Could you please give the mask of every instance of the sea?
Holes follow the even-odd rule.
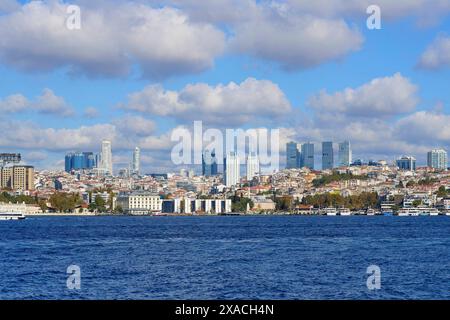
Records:
[[[19,221],[0,221],[0,299],[151,299],[259,299],[290,300],[345,299],[450,299],[450,216],[418,217],[353,216],[349,217],[305,216],[193,216],[189,217],[115,216],[69,217],[32,217]]]

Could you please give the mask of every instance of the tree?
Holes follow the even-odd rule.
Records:
[[[440,186],[438,191],[437,194],[438,197],[443,197],[443,198],[447,196],[448,194],[448,193],[445,186]]]

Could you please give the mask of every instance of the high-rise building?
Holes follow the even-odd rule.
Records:
[[[259,157],[253,152],[247,156],[246,171],[247,180],[250,181],[256,176],[260,174]]]
[[[334,157],[333,146],[333,142],[322,142],[322,170],[333,169],[334,165]]]
[[[0,184],[1,188],[10,188],[13,190],[34,190],[34,167],[30,166],[18,165],[13,166],[9,166],[0,168]]]
[[[224,166],[225,170],[224,175],[224,182],[227,187],[231,187],[236,185],[239,184],[240,180],[240,164],[238,155],[234,152],[230,152],[226,157],[224,160]]]
[[[91,169],[95,167],[95,157],[93,153],[91,152],[70,152],[72,153],[67,153],[65,157],[65,171],[67,172],[71,172],[72,170]]]
[[[303,143],[301,147],[301,151],[302,167],[305,167],[310,169],[314,169],[314,161],[315,163],[314,156],[314,144],[312,143]]]
[[[338,152],[339,158],[339,166],[350,166],[350,165],[352,162],[352,153],[351,146],[349,141],[345,141],[341,143],[339,143],[339,154]]]
[[[104,140],[102,141],[101,152],[101,160],[100,169],[106,174],[112,175],[113,173],[112,157],[111,142],[108,140]]]
[[[298,144],[294,142],[290,142],[286,144],[286,167],[287,169],[298,168],[299,166],[299,153],[297,145]]]
[[[203,153],[202,156],[202,175],[207,177],[217,175],[218,171],[217,161],[216,157],[215,150],[210,151],[206,149]]]
[[[396,160],[397,166],[400,170],[414,171],[416,170],[416,160],[414,157],[410,156],[404,156]]]
[[[440,170],[446,170],[448,167],[448,156],[447,152],[443,149],[434,149],[427,153],[428,167],[429,167]]]
[[[132,172],[135,174],[139,175],[140,173],[140,149],[139,147],[135,147],[133,154],[132,168]]]

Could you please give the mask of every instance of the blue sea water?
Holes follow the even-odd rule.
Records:
[[[0,221],[0,299],[450,299],[450,217],[320,217],[280,216],[242,217],[37,217],[19,221]],[[66,285],[68,266],[74,264],[81,267],[81,290],[69,290]],[[369,290],[366,285],[369,265],[378,265],[381,271],[381,289]]]

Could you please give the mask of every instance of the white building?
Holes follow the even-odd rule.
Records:
[[[227,187],[231,187],[236,185],[239,184],[240,180],[240,164],[238,155],[234,152],[230,152],[227,156],[225,160],[225,170],[224,174],[225,184]]]
[[[181,213],[188,214],[197,213],[212,214],[216,214],[231,213],[231,199],[203,199],[181,198],[171,199],[163,200],[162,213]]]
[[[126,194],[119,194],[116,201],[116,205],[121,207],[125,213],[130,214],[142,215],[147,214],[161,212],[162,208],[162,201],[159,195],[147,192],[134,192]]]
[[[428,152],[427,157],[428,163],[428,167],[440,170],[446,170],[448,165],[448,156],[446,151],[442,149],[435,149]]]
[[[140,149],[139,147],[135,147],[133,154],[132,170],[134,174],[140,175]]]
[[[113,175],[112,157],[111,142],[108,140],[103,140],[102,142],[101,153],[100,160],[101,158],[100,169],[106,174]]]
[[[256,176],[260,174],[260,169],[259,160],[258,156],[254,153],[250,153],[247,158],[246,169],[247,169],[246,172],[247,180],[250,181]]]

